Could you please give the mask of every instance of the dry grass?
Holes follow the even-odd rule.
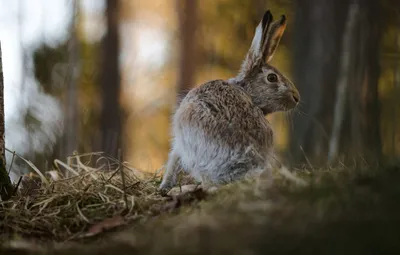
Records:
[[[158,214],[163,210],[163,206],[170,198],[163,197],[156,191],[160,178],[154,174],[142,172],[112,158],[104,156],[101,152],[82,155],[77,155],[69,159],[69,165],[60,161],[55,162],[58,169],[42,175],[32,174],[25,176],[22,180],[22,186],[12,200],[0,203],[0,240],[4,241],[21,237],[38,239],[42,241],[55,241],[60,242],[81,239],[103,231],[98,228],[129,224],[142,222]],[[39,171],[32,166],[34,170]],[[62,175],[63,172],[68,174]]]

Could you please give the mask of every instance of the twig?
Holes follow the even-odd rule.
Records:
[[[60,168],[59,169],[59,165],[63,166],[65,169],[72,173],[76,176],[80,176],[78,175],[80,174],[67,164],[61,161],[61,160],[56,159],[55,158],[54,163],[60,172],[62,172]]]
[[[110,182],[110,181],[119,171],[119,169],[118,169],[115,171],[114,172],[106,181],[106,182]]]
[[[14,150],[13,155],[9,169],[8,173],[10,176],[10,174],[14,160],[15,156],[15,152]]]
[[[119,163],[118,161],[119,166],[118,167],[120,171],[121,175],[122,186],[123,188],[123,193],[125,204],[126,209],[128,210],[128,200],[126,192],[125,176],[124,171],[124,167],[121,167],[121,163],[122,157],[121,149],[118,150]]]
[[[314,169],[307,156],[302,147],[301,145],[300,147],[301,151],[302,151],[305,158],[308,164],[313,171],[314,171]]]
[[[78,213],[82,219],[88,223],[90,223],[90,222],[87,217],[83,214],[79,207],[78,202],[76,204],[76,208]]]
[[[14,194],[16,194],[17,191],[22,180],[23,176],[20,176],[20,177],[16,186],[14,190]]]

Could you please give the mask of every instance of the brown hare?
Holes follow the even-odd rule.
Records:
[[[270,125],[265,116],[273,112],[290,110],[298,105],[300,98],[298,91],[291,81],[275,68],[269,64],[284,32],[286,25],[286,19],[284,15],[277,21],[273,22],[273,16],[268,9],[257,27],[251,46],[237,76],[228,80],[213,80],[191,90],[182,100],[173,117],[173,136],[172,147],[160,189],[163,193],[173,187],[176,182],[177,173],[182,169],[205,186],[225,184],[239,179],[249,175],[258,174],[264,171],[270,171],[271,157],[273,153],[273,132]]]

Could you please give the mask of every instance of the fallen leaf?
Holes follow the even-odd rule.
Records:
[[[126,224],[125,219],[121,216],[117,216],[110,218],[108,218],[96,224],[89,228],[88,232],[85,234],[83,235],[86,237],[93,236],[101,233],[106,231],[123,225]]]

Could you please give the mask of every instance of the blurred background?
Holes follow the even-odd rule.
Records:
[[[288,20],[288,26],[272,63],[294,81],[302,96],[302,103],[295,111],[268,116],[275,130],[276,148],[282,161],[295,166],[325,164],[329,162],[378,161],[392,161],[400,156],[400,2],[396,0],[209,0],[54,0],[0,0],[0,37],[2,46],[5,86],[6,147],[30,160],[43,171],[51,170],[54,159],[64,160],[75,151],[79,153],[103,151],[117,158],[121,150],[123,159],[139,170],[152,172],[160,168],[166,161],[170,143],[170,119],[177,101],[191,88],[212,79],[232,77],[236,74],[251,42],[255,28],[266,9],[271,9],[275,19],[284,13]],[[28,171],[28,166],[16,158],[14,162],[12,178]],[[7,163],[11,161],[12,153],[7,153]]]

